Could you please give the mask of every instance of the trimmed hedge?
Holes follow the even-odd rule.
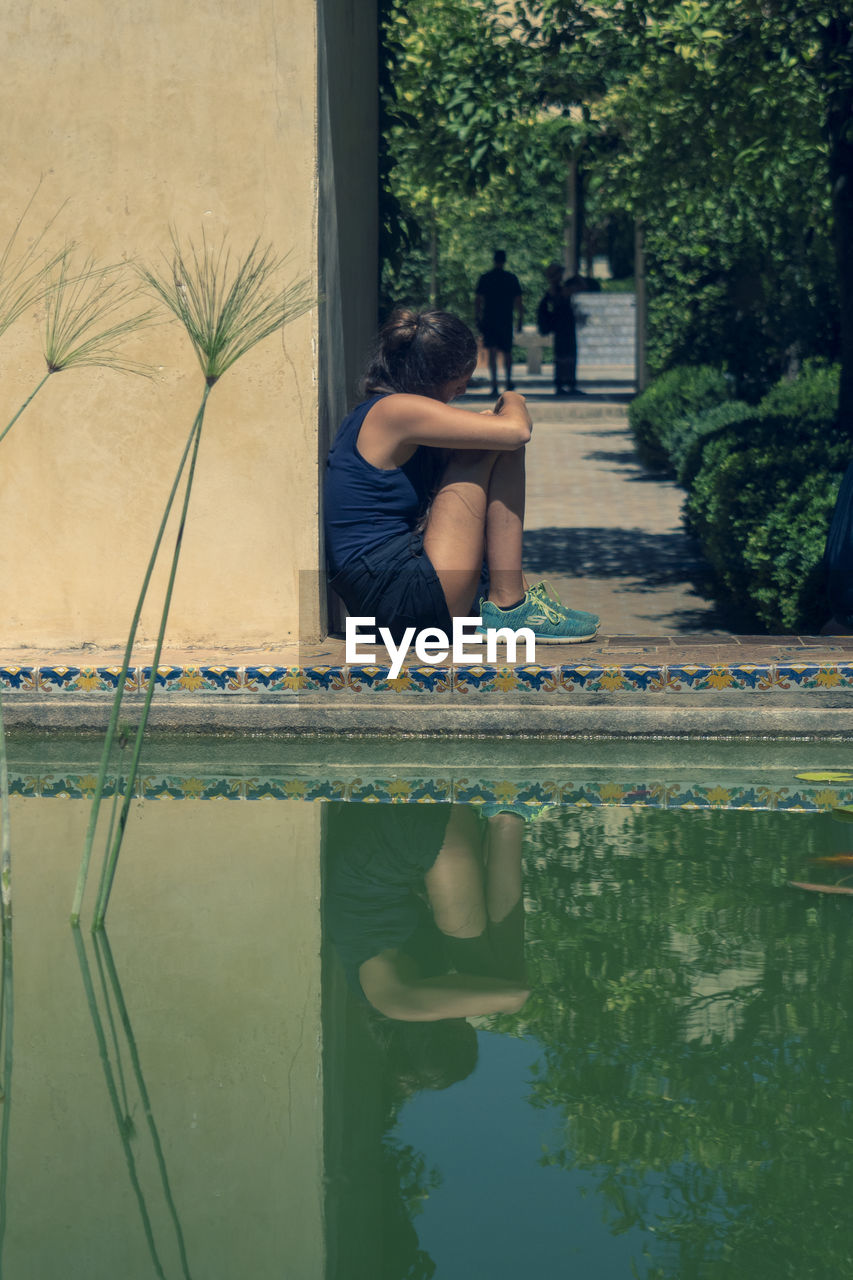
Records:
[[[740,428],[741,424],[754,420],[758,415],[757,408],[739,400],[730,400],[685,419],[683,428],[672,440],[670,458],[679,486],[689,490],[703,463],[705,446],[727,429]]]
[[[701,453],[685,508],[687,527],[696,535],[722,589],[735,604],[751,612],[770,632],[816,631],[828,616],[823,565],[824,546],[840,481],[853,453],[853,444],[835,428],[839,369],[813,365],[805,367],[797,379],[776,385],[749,417],[740,416],[697,442]]]
[[[628,418],[642,462],[653,469],[669,470],[671,445],[684,433],[687,422],[701,411],[729,400],[731,384],[722,370],[709,366],[680,366],[661,374],[649,387],[633,400],[629,407]]]

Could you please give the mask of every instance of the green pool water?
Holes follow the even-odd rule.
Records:
[[[471,1014],[446,1061],[441,1019],[415,1024],[381,1014],[364,999],[336,944],[334,810],[296,797],[238,803],[192,796],[134,802],[104,937],[67,923],[90,801],[70,793],[26,794],[13,795],[13,1055],[2,1105],[2,1276],[12,1280],[148,1278],[334,1280],[549,1276],[675,1279],[853,1276],[853,1232],[848,1203],[853,1166],[851,897],[792,889],[790,881],[844,884],[853,864],[817,860],[853,855],[853,829],[830,812],[614,805],[554,806],[519,828],[521,903],[489,973],[529,991],[513,1012]],[[461,901],[487,893],[498,855],[480,815],[481,884],[461,883]],[[377,842],[396,848],[398,805],[372,804]],[[487,971],[463,949],[448,953],[456,975]],[[33,776],[30,746],[21,751],[16,777]],[[422,903],[429,895],[414,876],[404,887]],[[409,827],[404,865],[420,837]],[[454,910],[453,877],[442,910]]]

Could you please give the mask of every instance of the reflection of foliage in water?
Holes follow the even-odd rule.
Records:
[[[436,1190],[440,1187],[442,1180],[440,1172],[435,1168],[429,1168],[421,1154],[408,1144],[400,1144],[386,1135],[383,1145],[389,1158],[393,1161],[397,1171],[396,1180],[408,1214],[414,1216],[421,1212],[424,1202],[432,1191]]]
[[[397,1142],[392,1131],[383,1136],[381,1154],[383,1179],[386,1191],[382,1201],[386,1217],[384,1234],[386,1245],[383,1255],[382,1275],[376,1280],[430,1280],[435,1274],[435,1264],[427,1251],[421,1248],[412,1220],[422,1211],[424,1201],[441,1185],[441,1175],[437,1169],[428,1167],[423,1156],[410,1145]]]
[[[526,874],[527,932],[533,992],[521,1018],[545,1049],[531,1097],[534,1105],[560,1107],[566,1114],[565,1145],[544,1157],[550,1164],[595,1172],[614,1232],[641,1225],[659,1242],[643,1274],[647,1277],[849,1275],[853,1249],[848,1200],[853,1164],[853,1131],[849,1086],[853,958],[849,949],[850,903],[833,899],[816,902],[785,888],[785,880],[825,847],[829,819],[777,814],[719,813],[677,814],[614,810],[552,817],[529,830]]]

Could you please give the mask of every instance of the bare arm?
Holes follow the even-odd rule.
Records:
[[[512,451],[520,448],[530,440],[532,429],[530,417],[523,396],[508,391],[498,402],[494,412],[476,413],[447,404],[427,396],[396,394],[385,396],[369,410],[358,436],[358,450],[369,464],[382,469],[389,469],[403,464],[420,444],[439,448],[496,451]]]
[[[413,962],[398,951],[390,950],[381,953],[362,964],[359,971],[361,986],[370,1004],[388,1017],[403,1021],[434,1021],[446,1018],[458,1018],[502,1012],[517,1012],[529,997],[529,989],[521,983],[507,978],[457,973],[424,978],[417,976]]]
[[[514,305],[516,316],[516,326],[517,332],[521,332],[523,325],[524,312],[523,299],[522,295],[518,294],[514,300]]]

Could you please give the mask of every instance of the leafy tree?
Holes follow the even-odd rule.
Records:
[[[791,360],[810,354],[833,354],[838,346],[838,278],[847,310],[853,299],[832,256],[830,180],[834,164],[853,178],[840,139],[850,124],[850,24],[833,17],[831,7],[807,0],[679,0],[606,0],[592,7],[572,0],[541,0],[522,6],[528,44],[547,58],[542,92],[552,99],[584,101],[590,139],[618,198],[645,226],[650,280],[650,356],[654,369],[682,362],[725,362],[739,376],[740,390],[755,399]],[[841,227],[837,198],[835,228]]]
[[[560,208],[569,157],[580,157],[592,225],[602,234],[608,222],[629,212],[643,220],[650,281],[650,352],[653,369],[680,363],[723,363],[738,376],[739,392],[756,401],[781,372],[808,355],[842,356],[841,407],[846,416],[853,407],[853,60],[851,21],[820,0],[607,0],[594,5],[575,0],[389,0],[389,147],[394,195],[419,231],[427,275],[430,237],[437,257],[449,229],[465,225],[464,202],[488,190],[490,206],[500,208],[520,239],[537,224],[518,175],[530,177],[553,209]]]
[[[654,1242],[641,1275],[651,1278],[785,1277],[846,1274],[853,1263],[853,1241],[845,1192],[853,1169],[853,1142],[845,1066],[851,1046],[848,991],[853,976],[844,899],[811,899],[786,887],[787,877],[812,879],[808,859],[826,852],[828,819],[769,813],[611,810],[555,815],[529,828],[525,883],[532,996],[516,1020],[544,1046],[532,1087],[532,1103],[565,1112],[565,1138],[546,1154],[548,1164],[590,1170],[598,1183],[612,1231],[639,1225]]]
[[[542,288],[542,267],[561,251],[564,216],[567,124],[558,112],[544,112],[529,89],[530,53],[510,33],[511,6],[462,0],[388,0],[385,18],[384,112],[387,173],[383,302],[425,303],[430,297],[471,319],[473,285],[480,272],[490,266],[492,248],[506,248],[513,269],[532,291]]]

